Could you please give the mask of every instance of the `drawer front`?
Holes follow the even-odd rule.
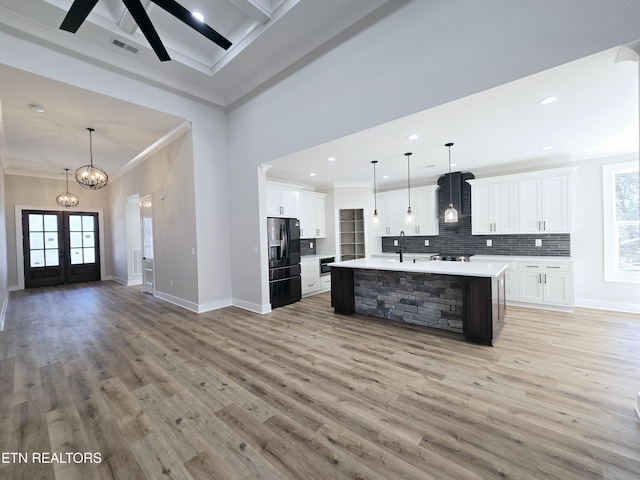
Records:
[[[331,284],[331,277],[330,275],[326,275],[321,277],[320,278],[320,287],[324,289],[325,288],[330,288]]]
[[[519,265],[519,270],[524,271],[538,271],[551,272],[555,271],[562,272],[569,272],[572,266],[568,263],[541,263],[521,262]]]
[[[302,292],[303,294],[307,293],[312,292],[318,289],[318,283],[319,283],[317,279],[313,279],[315,280],[307,281],[303,281],[302,284]]]

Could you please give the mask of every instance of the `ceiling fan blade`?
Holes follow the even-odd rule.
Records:
[[[99,0],[75,0],[71,6],[59,28],[72,33],[76,33],[81,24],[83,23],[98,1]]]
[[[192,16],[191,12],[178,3],[174,0],[150,0],[154,3],[169,13],[194,29],[215,43],[226,51],[233,43],[205,23],[197,20]]]
[[[140,0],[123,0],[123,2],[136,22],[152,48],[161,61],[167,61],[171,59],[151,21],[148,16]]]

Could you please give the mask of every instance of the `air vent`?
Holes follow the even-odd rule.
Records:
[[[138,48],[134,47],[123,42],[117,39],[113,38],[112,40],[112,44],[116,46],[134,54],[137,54],[139,50]]]

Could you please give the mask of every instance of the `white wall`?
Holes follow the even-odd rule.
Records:
[[[114,270],[119,278],[127,278],[129,254],[127,242],[128,235],[126,218],[129,197],[138,193],[142,197],[150,195],[152,199],[154,250],[155,291],[156,295],[195,311],[199,310],[199,296],[196,256],[192,255],[192,250],[196,244],[196,219],[195,194],[191,182],[194,174],[191,132],[188,131],[135,167],[126,175],[115,180],[109,185],[113,217],[113,231],[112,240],[114,256]]]
[[[319,52],[294,72],[228,109],[228,127],[230,203],[247,214],[230,220],[234,241],[231,246],[233,297],[258,305],[269,303],[260,282],[266,260],[252,253],[252,247],[265,242],[258,215],[259,194],[256,165],[489,88],[640,38],[640,3],[629,0],[616,2],[616,8],[597,0],[479,1],[471,0],[411,1],[386,17],[357,32],[333,50]]]
[[[6,242],[1,240],[7,237],[6,227],[7,221],[5,211],[5,176],[4,172],[0,167],[0,330],[3,329],[5,313],[7,307],[9,294],[8,287],[8,263],[7,246]]]
[[[602,165],[633,160],[638,161],[638,157],[622,156],[612,158],[598,159],[581,162],[572,179],[572,220],[571,253],[575,259],[574,272],[575,276],[574,285],[575,305],[580,306],[610,309],[640,313],[640,284],[634,284],[604,281],[604,257],[603,188]]]

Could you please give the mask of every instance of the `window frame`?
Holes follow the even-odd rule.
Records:
[[[618,256],[618,246],[616,240],[616,233],[618,224],[633,224],[636,222],[617,222],[615,216],[615,210],[616,206],[615,197],[615,178],[616,174],[638,171],[640,166],[640,161],[630,161],[626,162],[606,165],[603,166],[603,211],[604,249],[603,253],[604,259],[604,280],[607,282],[630,283],[640,283],[640,273],[625,273],[617,270]]]

